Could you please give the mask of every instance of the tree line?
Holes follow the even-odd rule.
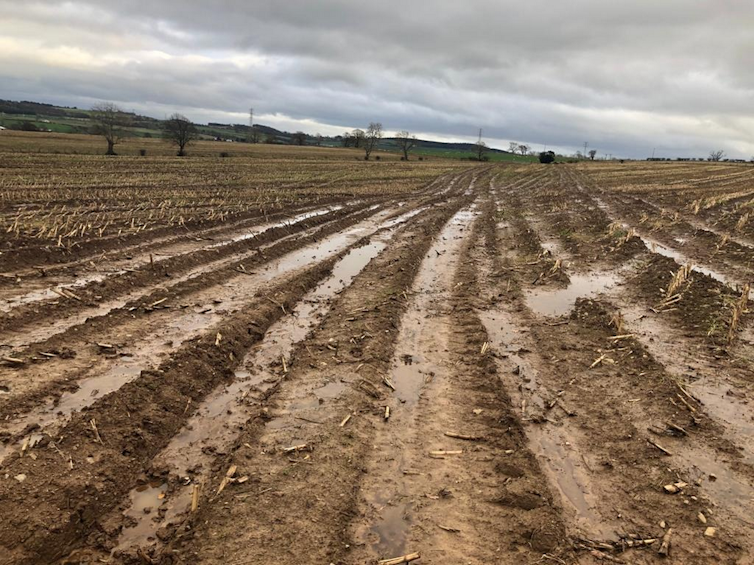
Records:
[[[105,138],[107,145],[106,155],[116,155],[115,146],[125,138],[125,129],[129,124],[128,115],[115,104],[110,102],[104,102],[95,105],[92,109],[91,116],[94,123],[92,132]],[[199,130],[188,118],[181,114],[174,113],[162,123],[163,137],[169,141],[177,147],[177,156],[185,156],[187,147],[199,138]],[[378,122],[371,122],[366,130],[355,130],[351,133],[347,133],[343,138],[344,146],[359,148],[364,151],[364,159],[368,161],[383,135],[383,125]],[[405,160],[409,160],[409,153],[416,143],[416,137],[404,131],[397,135],[396,140]],[[307,137],[305,133],[298,131],[291,135],[291,143],[298,145],[305,145]],[[315,138],[315,144],[321,145],[323,137],[318,134]]]
[[[124,128],[129,125],[128,117],[116,104],[105,102],[96,105],[92,108],[93,132],[104,137],[107,143],[106,155],[116,155],[115,147],[124,137]],[[177,147],[177,156],[185,156],[187,147],[194,141],[199,138],[199,132],[195,125],[186,117],[178,113],[174,113],[162,123],[164,137]]]

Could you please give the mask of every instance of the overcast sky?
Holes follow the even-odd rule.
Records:
[[[586,141],[601,153],[632,157],[684,155],[705,156],[713,149],[724,148],[730,157],[752,158],[754,149],[754,4],[751,0],[518,0],[268,0],[86,0],[68,1],[0,0],[0,98],[32,100],[87,107],[100,100],[114,101],[125,108],[159,118],[178,110],[194,121],[247,122],[249,107],[254,107],[258,122],[283,129],[334,134],[379,120],[389,132],[405,129],[433,139],[472,140],[481,126],[490,145],[506,148],[509,140],[573,152]]]

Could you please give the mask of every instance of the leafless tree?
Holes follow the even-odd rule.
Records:
[[[292,144],[301,146],[305,145],[306,141],[306,135],[305,133],[301,131],[297,131],[292,135],[291,140]]]
[[[474,144],[474,149],[475,157],[477,161],[486,161],[486,154],[489,149],[486,143],[480,139]]]
[[[107,140],[108,147],[105,155],[116,155],[114,148],[124,137],[124,130],[123,128],[127,126],[129,121],[127,117],[119,107],[113,103],[109,102],[104,102],[95,105],[92,109],[92,117],[94,124],[92,129],[95,134],[101,135]]]
[[[416,145],[417,141],[416,137],[411,135],[408,131],[402,131],[396,134],[396,139],[397,143],[403,154],[403,159],[407,162],[409,159],[409,153],[412,148]]]
[[[516,142],[510,142],[509,145],[509,152],[514,154],[518,152],[519,148],[519,144]]]
[[[592,149],[588,151],[588,155],[591,160],[594,160],[596,156],[598,150]]]
[[[344,133],[341,137],[341,139],[343,147],[349,147],[353,145],[353,141],[351,132],[344,132]]]
[[[178,147],[178,151],[177,156],[185,156],[185,148],[198,138],[199,133],[195,125],[186,117],[178,113],[173,113],[163,124],[163,133],[165,138]]]
[[[363,147],[364,145],[366,133],[360,129],[354,129],[351,133],[351,139],[353,143],[353,147],[358,149]]]
[[[710,152],[709,159],[711,161],[721,161],[725,156],[725,152],[723,150],[719,150]]]
[[[265,135],[264,139],[264,143],[267,144],[275,144],[277,143],[277,139],[275,135],[271,133],[269,133]]]
[[[363,148],[365,152],[365,160],[369,160],[371,154],[376,147],[383,134],[382,124],[378,122],[371,122],[364,135],[363,140]]]
[[[262,135],[260,130],[255,126],[252,126],[250,130],[249,139],[250,143],[254,143],[255,144],[260,143]]]
[[[527,145],[523,144],[519,144],[518,147],[518,151],[522,154],[520,155],[524,156],[528,153],[529,149],[529,148]]]
[[[317,133],[315,137],[315,142],[313,143],[317,146],[321,146],[323,142],[324,139],[322,135],[318,133]]]

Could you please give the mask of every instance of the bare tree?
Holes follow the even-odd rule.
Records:
[[[249,142],[252,143],[256,144],[260,143],[262,135],[260,130],[259,130],[255,125],[250,128],[250,133],[248,137],[249,138]]]
[[[382,124],[378,122],[371,122],[363,137],[363,148],[365,152],[365,160],[369,160],[371,154],[376,147],[383,134]]]
[[[269,133],[265,135],[264,139],[264,143],[267,144],[276,144],[277,142],[277,138],[274,134],[270,133]]]
[[[343,147],[349,147],[354,144],[353,143],[353,137],[351,133],[352,132],[344,132],[344,133],[341,137]]]
[[[178,147],[178,151],[177,156],[186,156],[185,148],[198,138],[199,132],[193,123],[186,117],[178,113],[173,113],[163,124],[163,133],[165,138]]]
[[[305,145],[306,141],[306,135],[305,133],[301,131],[297,131],[292,135],[291,140],[292,144],[301,146]]]
[[[365,140],[366,133],[362,130],[358,129],[354,129],[351,134],[351,139],[353,143],[353,147],[358,149],[363,147]]]
[[[516,142],[510,142],[509,145],[509,152],[514,154],[518,152],[519,148],[519,144]]]
[[[591,160],[594,160],[598,150],[592,149],[588,151],[588,155]]]
[[[396,134],[396,139],[397,143],[403,154],[403,160],[408,161],[409,159],[409,153],[412,148],[416,145],[417,141],[416,137],[411,135],[408,131],[402,131]]]
[[[323,141],[324,139],[322,135],[318,133],[317,133],[315,137],[315,142],[313,143],[317,146],[322,146]]]
[[[120,142],[124,136],[124,132],[123,128],[128,125],[129,119],[118,106],[110,102],[104,102],[92,106],[92,116],[94,123],[92,130],[95,134],[102,135],[106,140],[108,144],[106,155],[116,155],[114,148],[116,144]]]
[[[483,161],[487,160],[486,154],[489,149],[486,143],[480,139],[474,144],[474,149],[475,157],[477,161]]]
[[[529,149],[529,147],[528,146],[524,144],[520,144],[519,146],[518,144],[518,151],[522,154],[520,155],[524,156],[528,153]]]
[[[711,151],[708,160],[713,161],[721,161],[725,156],[725,152],[722,150],[719,150],[715,151]]]

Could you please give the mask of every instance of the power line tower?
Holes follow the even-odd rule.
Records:
[[[587,156],[587,154],[588,142],[584,142],[584,151],[583,155],[585,159]]]
[[[252,143],[254,138],[253,133],[253,108],[249,108],[249,128],[247,136],[247,141],[248,143]]]

